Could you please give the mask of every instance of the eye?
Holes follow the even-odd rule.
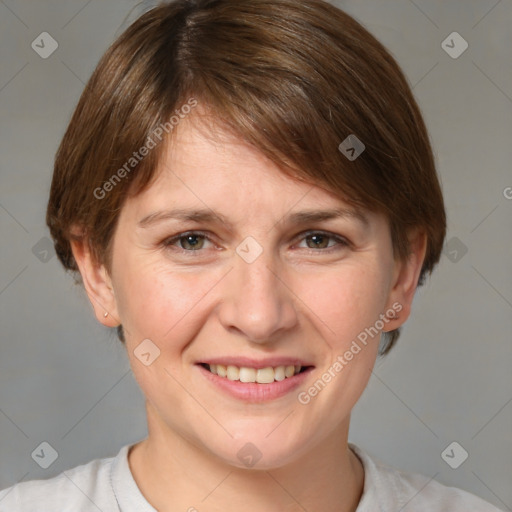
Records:
[[[301,235],[301,239],[306,242],[307,248],[314,249],[309,252],[332,252],[333,249],[338,250],[341,248],[349,246],[349,242],[343,237],[330,233],[318,231],[310,231]]]
[[[200,232],[189,232],[187,233],[181,233],[169,239],[167,239],[162,243],[166,247],[174,247],[178,242],[179,246],[175,248],[179,251],[188,252],[194,252],[203,249],[205,241],[211,241],[209,237],[205,234]]]
[[[310,253],[329,253],[349,246],[350,244],[345,238],[331,233],[319,231],[309,231],[300,235],[301,243],[305,242]],[[180,233],[170,238],[163,240],[162,245],[166,248],[183,253],[189,253],[199,252],[205,248],[205,242],[213,243],[211,239],[206,233],[193,231],[195,232],[190,232]]]

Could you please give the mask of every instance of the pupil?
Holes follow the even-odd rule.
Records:
[[[185,237],[186,243],[187,244],[193,248],[197,246],[199,242],[198,241],[198,236],[196,235],[189,235]]]
[[[316,246],[319,247],[317,246],[321,245],[324,237],[324,235],[312,235],[311,238]]]

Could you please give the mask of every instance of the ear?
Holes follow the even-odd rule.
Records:
[[[410,315],[414,296],[418,283],[423,263],[425,258],[427,243],[427,236],[423,231],[415,230],[409,234],[409,254],[406,260],[396,259],[395,264],[392,287],[388,300],[388,311],[395,311],[395,317],[389,316],[390,321],[386,323],[386,327],[382,331],[390,331],[398,328],[407,320]]]
[[[97,320],[102,324],[108,327],[117,327],[120,323],[116,300],[111,279],[104,265],[98,263],[91,252],[88,244],[85,240],[85,236],[80,238],[70,241],[72,251],[80,271],[86,292],[93,307]]]

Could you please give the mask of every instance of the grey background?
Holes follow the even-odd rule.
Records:
[[[390,49],[404,69],[423,110],[432,137],[448,209],[449,230],[445,255],[430,281],[418,292],[413,313],[395,350],[378,363],[369,386],[354,411],[350,439],[379,458],[406,471],[421,472],[445,484],[460,487],[478,495],[505,510],[512,510],[512,407],[511,350],[512,306],[512,199],[512,171],[512,4],[510,0],[390,0],[354,0],[335,2],[357,18]],[[44,217],[54,155],[84,85],[107,46],[142,10],[135,1],[63,0],[0,0],[0,69],[1,161],[0,223],[1,233],[0,315],[0,489],[22,480],[51,477],[66,469],[98,457],[115,455],[121,446],[146,436],[143,398],[131,374],[124,350],[111,332],[98,325],[83,291],[73,285],[51,252],[44,256],[46,231]],[[30,453],[45,440],[57,450],[59,457],[46,471],[35,463]],[[43,31],[49,32],[60,46],[48,59],[42,59],[31,47],[31,42]],[[451,469],[441,458],[442,451],[455,440],[470,454],[458,469]],[[451,58],[440,45],[453,30],[459,32],[470,46],[458,59]]]

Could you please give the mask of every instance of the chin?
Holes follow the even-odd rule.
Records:
[[[285,437],[276,434],[272,439],[273,433],[268,438],[266,433],[260,433],[252,435],[239,436],[226,445],[217,447],[211,447],[210,451],[229,465],[240,469],[267,470],[273,470],[287,465],[297,460],[304,448],[304,440],[297,438],[294,442],[287,431]]]

